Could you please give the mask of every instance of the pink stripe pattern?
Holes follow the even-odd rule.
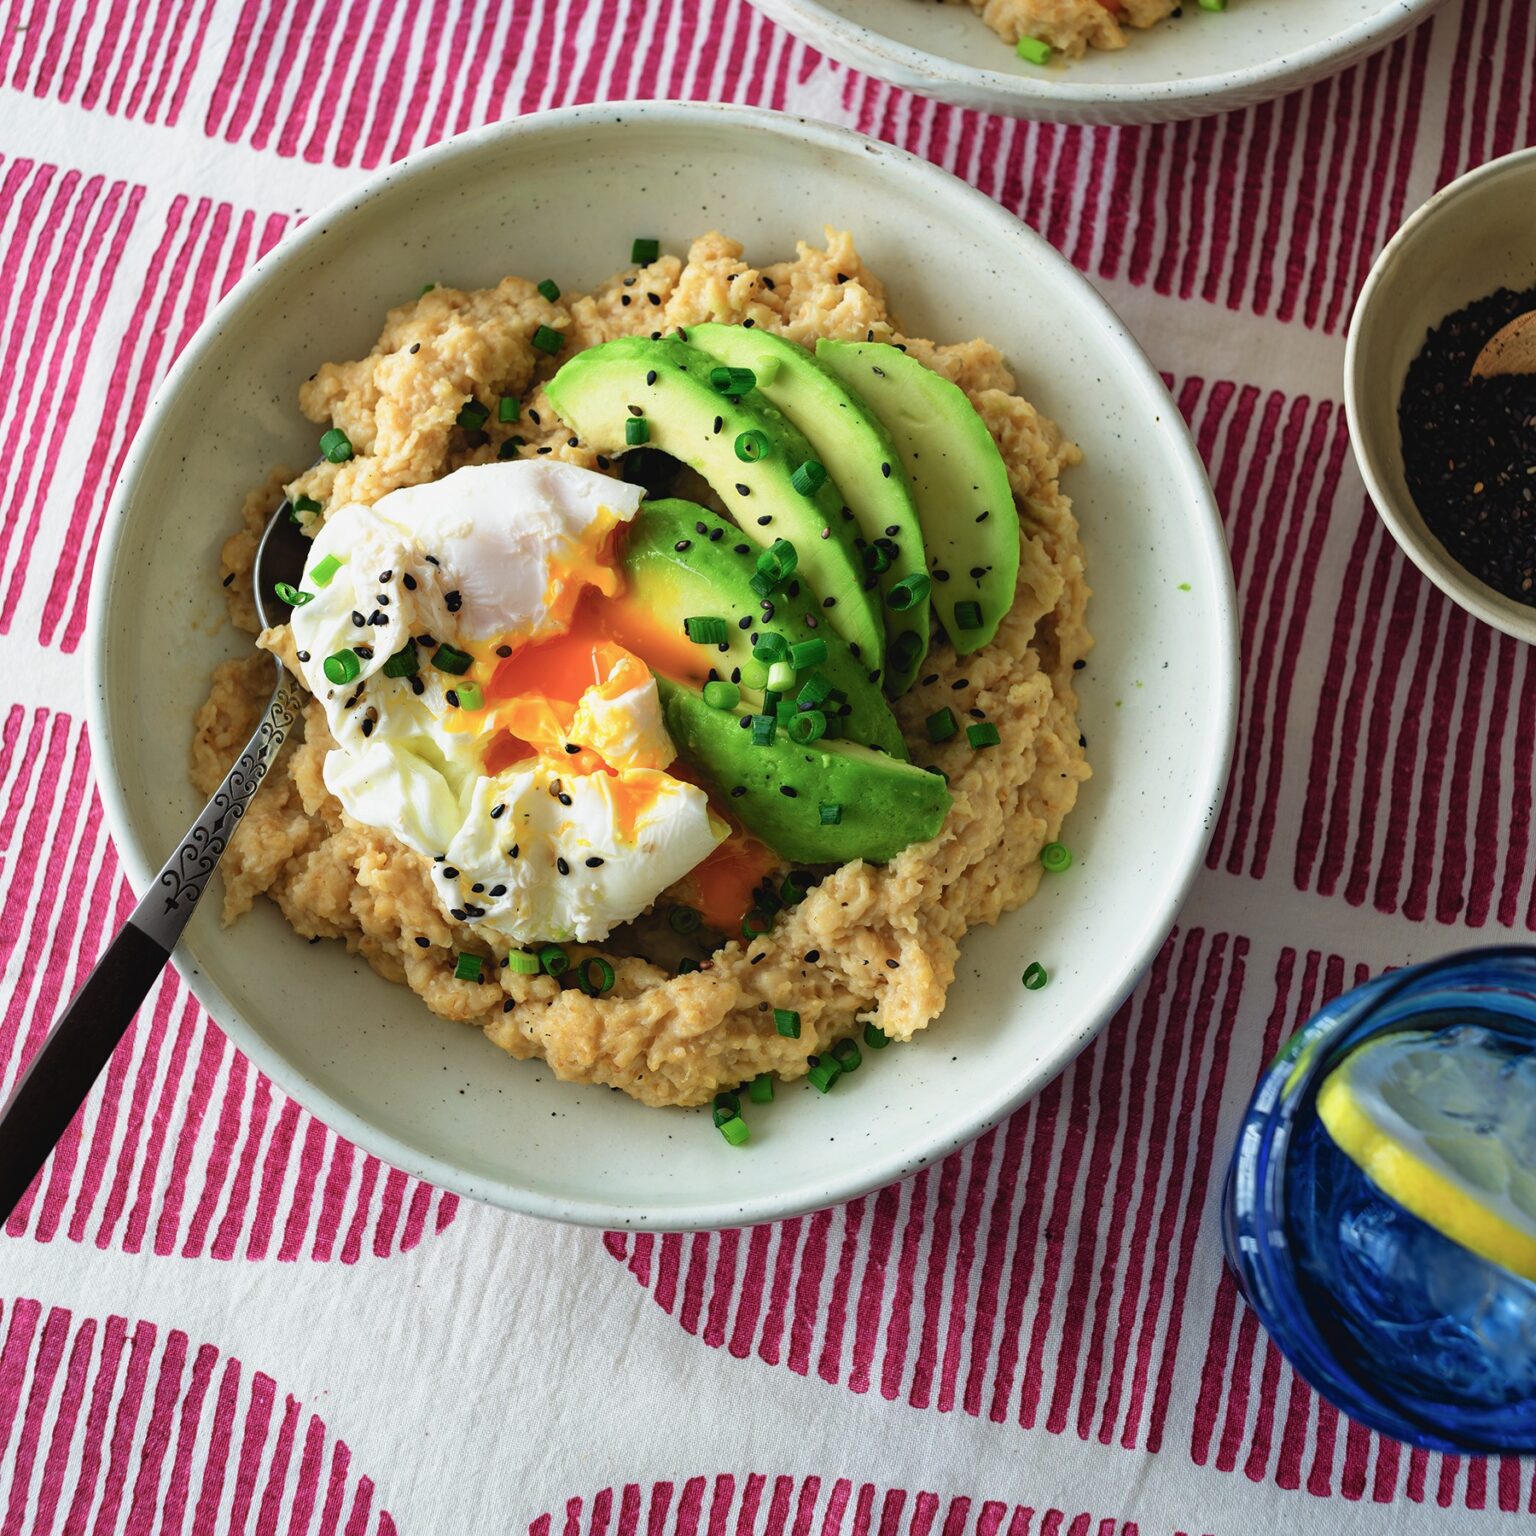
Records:
[[[86,1105],[4,1230],[10,1236],[188,1257],[356,1262],[407,1252],[454,1220],[458,1199],[380,1163],[302,1112],[234,1050],[171,970],[166,972]],[[105,943],[110,923],[133,904],[105,833],[83,729],[67,716],[12,707],[0,727],[0,965],[9,998],[0,1021],[0,1097],[4,1096]]]
[[[0,1482],[5,1536],[63,1536],[67,1533],[186,1536],[209,1532],[272,1533],[281,1528],[291,1536],[395,1536],[395,1521],[378,1503],[374,1481],[354,1468],[349,1447],[269,1377],[206,1343],[194,1347],[186,1332],[114,1315],[100,1320],[24,1298],[0,1304]]]

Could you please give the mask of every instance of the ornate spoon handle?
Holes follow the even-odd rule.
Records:
[[[302,708],[303,694],[278,661],[276,687],[262,720],[228,774],[49,1033],[0,1113],[0,1222],[10,1215],[73,1117],[166,963],[233,834]]]

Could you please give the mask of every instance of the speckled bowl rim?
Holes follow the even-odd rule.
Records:
[[[838,61],[875,77],[957,104],[986,109],[1049,120],[1054,116],[1077,122],[1149,121],[1152,117],[1205,116],[1275,97],[1339,71],[1386,46],[1424,21],[1444,0],[1385,0],[1378,14],[1323,41],[1280,56],[1263,65],[1167,81],[1128,82],[1123,85],[1035,79],[1001,71],[973,68],[918,49],[831,11],[817,0],[750,0],[759,10]]]
[[[161,419],[176,409],[183,380],[219,345],[226,320],[294,258],[393,179],[442,176],[458,160],[472,161],[481,144],[573,127],[620,130],[641,117],[705,134],[718,123],[789,137],[808,149],[842,157],[879,152],[938,195],[969,204],[971,218],[994,225],[999,245],[1009,241],[1054,265],[1079,289],[1084,312],[1101,323],[1136,385],[1167,404],[1159,418],[1173,460],[1181,465],[1191,502],[1190,535],[1211,582],[1211,612],[1224,642],[1209,660],[1209,716],[1191,802],[1198,808],[1194,834],[1148,907],[1139,937],[1129,937],[1120,974],[1101,994],[1103,1005],[1063,1026],[1034,1071],[1021,1075],[1013,1090],[977,1107],[970,1118],[917,1142],[898,1141],[855,1167],[834,1170],[816,1199],[765,1195],[747,1203],[733,1195],[654,1213],[606,1200],[599,1189],[583,1199],[548,1194],[502,1178],[489,1178],[398,1139],[332,1096],[266,1038],[184,946],[173,957],[184,980],[228,1037],[268,1078],[331,1128],[385,1161],[442,1188],[519,1213],[590,1227],[685,1231],[746,1226],[836,1205],[890,1184],[966,1145],[1035,1096],[1092,1041],[1134,987],[1164,942],[1203,863],[1227,786],[1238,715],[1238,624],[1232,569],[1218,506],[1190,430],[1153,365],[1099,292],[1041,237],[974,188],[917,156],[840,127],[776,112],[723,104],[622,102],[564,108],[498,123],[445,141],[382,170],[305,221],[246,273],[204,322],[155,393],[114,490],[92,584],[88,646],[91,670],[88,721],[99,789],[115,844],[135,891],[146,889],[167,850],[152,853],[139,842],[108,725],[106,650],[112,638],[104,620],[120,544]]]
[[[1488,184],[1536,162],[1536,145],[1497,158],[1462,175],[1434,194],[1407,219],[1377,257],[1359,294],[1347,333],[1344,366],[1344,402],[1352,448],[1372,505],[1402,551],[1435,586],[1470,615],[1516,639],[1536,645],[1536,609],[1514,602],[1464,569],[1435,537],[1409,496],[1406,505],[1390,488],[1382,463],[1384,450],[1366,427],[1362,403],[1366,394],[1380,386],[1376,378],[1367,378],[1360,338],[1385,281],[1413,244],[1432,226],[1456,214],[1458,204]]]

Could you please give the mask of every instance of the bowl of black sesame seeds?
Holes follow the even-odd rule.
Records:
[[[1536,147],[1491,162],[1446,185],[1412,215],[1380,254],[1359,296],[1350,326],[1345,360],[1345,401],[1353,448],[1371,499],[1398,544],[1430,580],[1470,614],[1519,639],[1536,643],[1536,373],[1522,369],[1485,375],[1477,360],[1494,338],[1536,307]]]

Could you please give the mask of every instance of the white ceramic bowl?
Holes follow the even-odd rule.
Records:
[[[1381,48],[1428,16],[1440,0],[1233,0],[1226,14],[1204,13],[1194,0],[1183,0],[1184,15],[1131,35],[1128,47],[1040,68],[1024,62],[966,6],[940,5],[931,0],[753,0],[758,7],[831,58],[897,85],[963,107],[1027,118],[1076,123],[1147,123],[1208,115],[1248,106],[1313,83]]]
[[[945,1016],[915,1044],[886,1051],[824,1099],[801,1083],[752,1115],[753,1143],[737,1152],[713,1132],[708,1113],[647,1110],[613,1091],[560,1084],[541,1063],[513,1063],[474,1032],[436,1020],[410,992],[383,982],[336,944],[305,945],[267,903],[225,931],[210,900],[192,923],[177,962],[208,1010],[265,1072],[323,1120],[395,1165],[467,1195],[538,1215],[611,1226],[708,1227],[764,1220],[836,1202],[898,1178],[965,1142],[1037,1092],[1099,1030],[1163,940],[1199,864],[1224,787],[1236,709],[1234,607],[1228,556],[1205,474],[1178,413],[1150,364],[1092,288],[1039,237],[972,189],[916,158],[829,126],[731,107],[636,104],[577,108],[495,125],[404,161],[296,229],[236,287],[190,344],[156,398],[117,490],[95,593],[93,745],[107,811],[134,885],[141,890],[197,807],[184,767],[191,720],[213,664],[250,646],[223,621],[216,559],[243,492],[277,462],[306,463],[317,431],[295,409],[295,386],[321,361],[366,353],[386,308],[433,279],[483,286],[513,270],[580,288],[626,264],[632,234],[656,235],[674,252],[712,225],[737,233],[761,261],[792,253],[796,237],[819,238],[823,219],[852,228],[913,333],[949,340],[987,334],[1008,352],[1027,395],[1071,427],[1088,458],[1070,477],[1090,555],[1098,649],[1081,682],[1094,777],[1066,829],[1077,863],[1022,911],[968,939]],[[1023,966],[1038,958],[1052,974],[1045,991],[1022,989]]]
[[[1503,286],[1519,291],[1536,285],[1536,147],[1492,161],[1449,184],[1417,210],[1382,251],[1364,284],[1351,319],[1345,358],[1345,400],[1352,445],[1371,499],[1394,538],[1424,574],[1470,614],[1517,638],[1536,644],[1536,608],[1512,600],[1479,580],[1453,559],[1426,524],[1406,485],[1397,410],[1407,371],[1433,326],[1455,311]]]

